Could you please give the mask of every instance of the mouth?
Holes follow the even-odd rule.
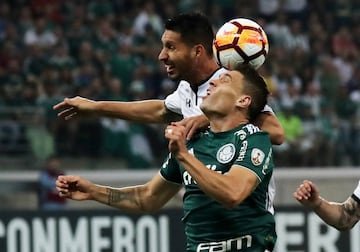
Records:
[[[173,65],[165,64],[165,68],[167,73],[170,74],[174,72],[175,67]]]
[[[211,95],[211,93],[208,89],[206,93],[206,94],[203,98],[203,100],[207,98]]]

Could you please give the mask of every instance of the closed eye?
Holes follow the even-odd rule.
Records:
[[[230,83],[232,79],[231,75],[230,75],[226,73],[222,75],[221,75],[219,79],[221,83]]]

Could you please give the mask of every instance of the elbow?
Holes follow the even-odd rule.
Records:
[[[243,196],[242,198],[241,195],[236,194],[238,193],[232,192],[234,193],[229,193],[226,198],[224,198],[222,202],[221,202],[224,207],[231,210],[238,206],[243,200]]]
[[[351,230],[352,226],[343,226],[331,225],[339,231],[344,232],[342,231],[347,231]]]
[[[273,145],[281,145],[285,140],[285,133],[283,129],[282,128],[278,130],[277,133],[272,135],[271,137],[271,141]]]
[[[344,222],[344,225],[338,225],[336,224],[330,225],[335,228],[339,231],[341,232],[345,231],[349,231],[350,230],[354,227],[357,222],[353,223],[347,223],[345,224]]]

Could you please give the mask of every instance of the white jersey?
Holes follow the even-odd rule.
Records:
[[[214,79],[218,79],[221,74],[222,74],[228,71],[224,68],[220,68],[207,80],[202,84],[198,88],[197,92],[195,93],[188,82],[183,80],[179,82],[178,88],[172,93],[166,97],[165,102],[165,106],[170,110],[178,114],[183,115],[184,118],[186,118],[203,114],[199,106],[203,102],[203,97],[207,95],[207,90],[210,85],[210,81]],[[274,113],[270,106],[266,105],[263,110],[263,112],[269,112]]]
[[[357,186],[353,193],[353,195],[357,197],[357,199],[359,199],[360,201],[360,181],[359,181]]]
[[[203,102],[203,97],[207,95],[207,90],[210,85],[210,81],[214,79],[218,79],[220,75],[228,71],[224,68],[219,68],[211,77],[198,87],[197,93],[195,93],[188,82],[183,80],[179,82],[178,88],[171,94],[166,97],[165,102],[165,106],[170,110],[178,114],[183,115],[184,118],[186,118],[203,114],[200,108],[200,104]],[[275,185],[274,176],[272,176],[269,185],[268,194],[269,192],[269,209],[274,215],[274,210],[273,205],[275,194],[276,189]],[[263,112],[269,112],[274,113],[270,106],[266,105],[263,110]]]

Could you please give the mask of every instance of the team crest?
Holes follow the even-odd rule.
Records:
[[[231,143],[230,143],[223,146],[218,150],[217,155],[217,160],[219,163],[223,163],[223,164],[228,162],[232,160],[235,154],[235,146]]]
[[[259,149],[255,148],[254,148],[251,153],[251,159],[252,163],[256,166],[260,165],[263,161],[265,157],[265,156],[264,152]]]

